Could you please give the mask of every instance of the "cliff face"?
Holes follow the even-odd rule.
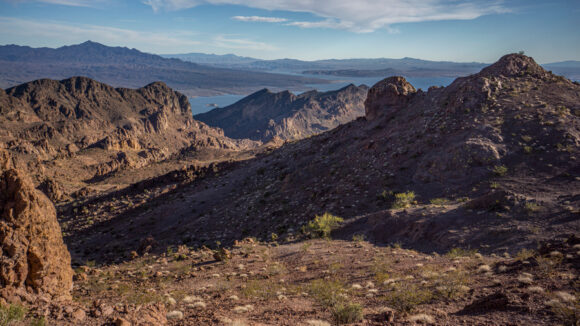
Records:
[[[217,127],[222,128],[227,136],[240,139],[245,138],[266,142],[276,138],[284,140],[297,140],[332,129],[364,115],[364,102],[368,87],[351,85],[337,91],[323,93],[312,91],[297,95],[287,92],[273,93],[266,89],[262,90],[251,95],[230,106],[213,110],[204,114],[196,115],[196,119]]]
[[[61,229],[57,221],[55,209],[49,199],[40,192],[36,190],[28,177],[21,171],[15,168],[8,152],[0,149],[0,297],[10,302],[18,298],[33,302],[34,294],[47,295],[55,299],[70,299],[73,272],[71,266],[71,257],[63,242]]]
[[[64,176],[71,182],[99,177],[127,168],[136,168],[164,160],[186,149],[198,152],[206,150],[235,150],[247,147],[243,142],[227,139],[221,130],[209,127],[193,119],[190,106],[187,97],[172,90],[163,83],[157,82],[136,90],[111,87],[84,77],[75,77],[61,81],[41,80],[28,83],[0,92],[0,144],[28,163],[30,170],[41,169],[40,174],[44,173],[58,177]],[[67,167],[69,174],[62,170],[63,166]]]

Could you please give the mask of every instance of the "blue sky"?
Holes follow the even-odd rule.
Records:
[[[160,54],[198,52],[222,54],[230,53],[266,59],[291,58],[310,60],[333,58],[395,58],[410,57],[435,60],[493,62],[503,54],[523,50],[541,63],[569,60],[580,60],[580,1],[576,0],[379,0],[141,0],[130,1],[99,0],[0,0],[0,44],[58,47],[91,40],[112,46],[123,46]]]

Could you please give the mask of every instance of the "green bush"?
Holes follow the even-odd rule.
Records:
[[[430,200],[430,202],[432,205],[443,206],[447,204],[448,204],[449,200],[445,198],[434,198]]]
[[[331,307],[339,304],[343,300],[346,293],[346,290],[341,282],[337,281],[334,281],[319,279],[311,282],[308,286],[307,292],[318,302],[322,305],[326,307]]]
[[[338,325],[343,324],[348,324],[360,321],[363,318],[362,307],[360,304],[352,303],[342,303],[335,305],[332,309],[332,314],[335,321]]]
[[[26,314],[26,308],[22,306],[18,305],[0,305],[0,326],[8,326],[13,324],[16,322],[23,320]]]
[[[313,238],[329,238],[332,230],[336,229],[344,220],[327,212],[320,216],[316,215],[314,220],[310,221],[307,225],[303,227],[303,232]]]
[[[471,249],[455,248],[451,248],[446,254],[447,257],[453,259],[461,257],[469,257],[473,256],[477,253],[477,249]]]
[[[405,208],[410,207],[413,202],[415,199],[415,193],[412,191],[407,191],[409,192],[399,193],[395,194],[395,200],[392,206],[393,209]]]
[[[495,175],[499,176],[503,176],[507,174],[508,168],[504,165],[498,165],[494,166],[493,170],[492,170]]]
[[[429,289],[423,288],[415,284],[395,283],[393,288],[384,298],[387,303],[393,308],[400,312],[408,313],[414,310],[418,305],[429,303],[433,298],[433,293]]]

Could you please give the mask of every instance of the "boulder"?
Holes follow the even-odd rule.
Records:
[[[377,83],[369,90],[365,104],[365,114],[367,120],[373,120],[375,119],[389,110],[405,107],[416,92],[416,90],[404,77],[394,76],[385,79]]]
[[[49,199],[39,191],[35,189],[30,179],[15,167],[9,154],[5,150],[0,150],[0,296],[9,302],[23,298],[28,301],[37,294],[48,295],[55,299],[71,299],[73,271],[71,267],[71,258],[62,238],[61,229],[57,221],[55,208]]]

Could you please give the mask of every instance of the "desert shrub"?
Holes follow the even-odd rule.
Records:
[[[460,271],[454,271],[445,274],[440,277],[437,281],[435,285],[435,289],[437,290],[437,294],[441,296],[446,298],[453,299],[458,297],[466,292],[469,288],[467,287],[468,281],[466,274]]]
[[[518,260],[523,261],[535,256],[535,251],[531,249],[529,249],[523,248],[525,249],[521,249],[516,255],[515,258]]]
[[[425,304],[431,301],[433,297],[433,293],[429,289],[423,288],[415,284],[395,283],[392,289],[384,298],[384,299],[390,306],[400,312],[408,313],[414,310],[418,305]]]
[[[280,291],[283,286],[279,283],[272,280],[254,280],[247,283],[245,288],[243,288],[241,292],[245,297],[249,298],[253,298],[272,299],[277,297],[277,293]]]
[[[365,239],[365,235],[363,234],[356,234],[352,236],[352,240],[359,243],[364,241]]]
[[[564,326],[575,326],[580,325],[580,303],[577,299],[575,302],[567,303],[560,302],[556,302],[552,305],[551,310],[558,319],[562,322]]]
[[[430,203],[434,205],[442,206],[446,205],[449,201],[448,199],[444,198],[434,198],[430,200]]]
[[[347,292],[344,286],[341,282],[334,280],[335,281],[319,279],[311,282],[307,287],[307,291],[317,302],[326,307],[331,307],[336,305],[340,303],[344,300],[346,292]]]
[[[496,165],[492,170],[495,175],[499,176],[503,176],[507,174],[508,168],[504,165]]]
[[[447,257],[453,259],[461,257],[470,257],[474,256],[477,252],[477,249],[469,249],[457,248],[457,247],[449,250],[446,254]]]
[[[316,215],[314,220],[310,221],[307,225],[303,227],[303,232],[313,238],[329,238],[332,230],[338,227],[344,220],[327,212],[322,215]]]
[[[526,202],[524,206],[525,211],[529,214],[531,214],[537,211],[540,207],[537,203],[533,202]]]
[[[362,307],[360,304],[352,303],[341,303],[332,307],[332,315],[334,319],[337,324],[347,324],[357,322],[363,318]]]
[[[345,289],[344,284],[339,281],[318,279],[313,281],[307,285],[307,292],[320,304],[325,307],[330,308],[332,315],[335,320],[336,324],[344,324],[356,322],[361,320],[363,316],[362,311],[362,305],[358,304],[349,301],[347,295],[347,290]]]
[[[395,194],[395,200],[392,206],[393,209],[405,208],[410,207],[413,202],[415,199],[415,193],[412,191],[407,191],[409,192],[399,193]]]
[[[16,322],[23,320],[26,314],[26,308],[20,305],[13,304],[11,305],[0,305],[0,326],[8,326],[13,324]]]

